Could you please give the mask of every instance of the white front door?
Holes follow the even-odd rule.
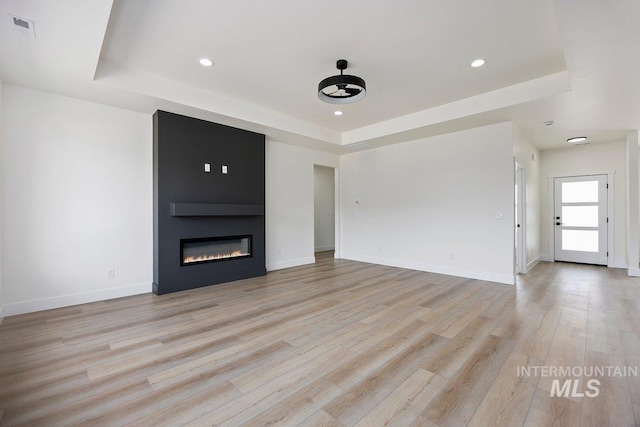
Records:
[[[607,245],[607,175],[592,175],[575,177],[555,178],[554,183],[555,206],[552,226],[555,227],[555,260],[590,264],[607,265],[608,250]]]

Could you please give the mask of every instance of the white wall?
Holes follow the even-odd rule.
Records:
[[[2,163],[2,277],[5,311],[7,315],[150,291],[152,278],[152,122],[150,116],[129,111],[5,84],[3,95],[2,127],[4,140]],[[106,271],[115,267],[115,277],[108,280]]]
[[[314,164],[335,168],[339,167],[339,156],[332,154],[315,151],[268,140],[266,153],[267,187],[266,195],[267,201],[266,229],[267,237],[267,270],[275,270],[314,262]]]
[[[626,199],[627,229],[626,233],[627,239],[627,254],[628,274],[631,276],[640,276],[640,267],[639,263],[640,255],[640,246],[639,226],[640,218],[639,212],[640,204],[640,175],[638,172],[638,167],[640,158],[639,141],[639,135],[638,130],[628,131],[625,145],[626,151],[627,190]]]
[[[335,248],[335,193],[334,189],[335,183],[335,169],[321,166],[314,166],[314,246],[316,252],[332,250]]]
[[[511,123],[504,123],[341,156],[340,166],[341,224],[341,249],[343,258],[513,284],[514,276],[514,200],[513,131]],[[503,213],[504,220],[496,220],[496,212]]]
[[[640,147],[636,146],[629,151],[638,151],[638,155],[634,162],[627,161],[627,164],[631,166],[627,173],[627,180],[630,184],[632,180],[635,180],[635,185],[630,185],[630,191],[634,192],[627,199],[630,203],[635,203],[635,208],[627,211],[631,213],[629,217],[632,221],[635,216],[638,221],[638,228],[640,231],[640,191],[640,171],[638,165],[640,165]],[[640,143],[638,139],[638,134],[640,130],[636,130],[630,131],[627,136],[627,144],[633,142],[631,141]],[[640,239],[637,230],[632,231],[635,236],[632,238],[637,241],[636,249],[640,254]],[[638,269],[630,272],[635,276],[640,276],[640,257],[639,255],[638,264]],[[636,266],[636,262],[628,262],[630,269]],[[629,250],[629,252],[633,252],[633,250]]]
[[[549,246],[549,227],[551,215],[549,208],[549,176],[569,176],[599,174],[615,172],[614,183],[609,182],[610,190],[613,186],[614,196],[614,234],[613,265],[620,268],[626,267],[626,182],[626,142],[617,142],[576,146],[553,150],[546,150],[541,152],[540,161],[541,249],[542,257],[550,261]]]
[[[2,186],[2,165],[3,153],[4,127],[2,121],[3,90],[3,83],[0,78],[0,190]],[[4,309],[3,301],[2,282],[2,232],[0,226],[0,324],[2,321]],[[0,191],[0,225],[2,222],[2,191]]]
[[[513,153],[514,157],[520,166],[524,168],[526,172],[526,184],[525,188],[526,194],[526,263],[527,271],[534,267],[540,260],[540,184],[540,152],[523,133],[520,128],[514,125],[513,148]]]

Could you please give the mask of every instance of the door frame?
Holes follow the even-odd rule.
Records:
[[[554,182],[555,178],[559,178],[582,177],[596,175],[607,175],[607,182],[610,186],[607,192],[607,216],[609,219],[607,226],[607,240],[608,250],[607,267],[615,267],[614,225],[615,221],[614,210],[615,173],[615,171],[594,172],[574,174],[551,174],[547,175],[548,181],[548,213],[547,217],[548,225],[548,244],[549,262],[555,262],[555,229],[552,225],[554,222],[555,198],[555,189]]]
[[[313,162],[312,174],[315,166],[319,166],[334,170],[334,259],[341,259],[341,222],[340,211],[341,213],[340,202],[341,198],[340,193],[340,174],[339,167],[317,162]],[[314,231],[315,229],[315,217],[314,219]],[[315,189],[314,191],[314,198],[315,196]],[[315,251],[314,256],[315,258]]]
[[[526,210],[527,206],[526,201],[526,169],[516,161],[515,164],[515,184],[517,187],[518,196],[517,210],[514,202],[514,208],[516,211],[514,217],[515,221],[514,225],[514,229],[516,233],[516,245],[515,274],[525,274],[529,271],[526,253],[526,233],[527,225]],[[520,223],[520,227],[516,226]]]
[[[554,209],[555,251],[555,261],[561,261],[600,265],[608,265],[609,252],[608,247],[608,174],[594,175],[554,179],[555,197]],[[571,249],[565,248],[563,242],[565,230],[570,233],[576,230],[593,235],[593,231],[597,230],[595,234],[597,237],[596,250],[585,250],[581,246]],[[571,201],[564,201],[564,184],[587,183],[596,184],[596,201],[589,199],[579,199]],[[586,207],[597,209],[596,224],[571,224],[571,218],[565,218],[564,206],[570,208],[576,206],[580,209]],[[566,215],[570,217],[568,212]]]

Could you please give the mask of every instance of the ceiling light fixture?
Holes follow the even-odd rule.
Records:
[[[552,120],[547,120],[549,121],[545,121],[544,124],[547,127],[552,126],[554,125],[554,121]]]
[[[579,136],[581,137],[574,137],[567,139],[568,144],[569,143],[574,143],[572,144],[583,142],[587,140],[587,137],[583,136]]]
[[[213,61],[207,58],[201,58],[200,57],[199,62],[202,66],[208,67],[211,67],[214,63]]]
[[[348,64],[347,60],[341,59],[337,61],[336,66],[340,71],[340,75],[331,76],[321,81],[318,86],[318,96],[322,101],[333,104],[345,104],[355,102],[365,97],[366,93],[366,83],[362,78],[350,75],[344,75],[343,71],[347,68]]]
[[[475,68],[476,68],[480,67],[484,65],[486,61],[484,59],[480,58],[478,58],[471,62],[471,66]]]
[[[336,111],[335,110],[334,115],[339,116],[340,116],[344,113],[341,111]]]

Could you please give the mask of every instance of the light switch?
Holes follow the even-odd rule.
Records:
[[[496,212],[496,219],[499,220],[504,220],[504,213],[502,212]]]
[[[211,164],[209,163],[205,163],[204,166],[204,170],[206,173],[210,173],[211,171]]]
[[[222,172],[223,174],[227,174],[228,173],[228,169],[227,165],[222,165]]]

